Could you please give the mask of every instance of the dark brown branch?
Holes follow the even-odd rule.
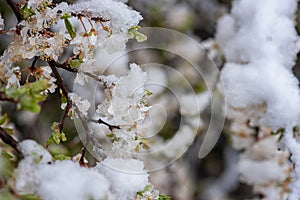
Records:
[[[96,123],[103,124],[107,126],[108,126],[109,130],[112,131],[114,129],[120,129],[120,126],[114,125],[112,125],[106,122],[99,118],[98,120],[93,120],[93,119],[89,121]]]
[[[19,23],[20,22],[23,20],[24,20],[24,19],[18,7],[14,1],[12,0],[6,0],[6,1],[13,11]]]
[[[68,66],[67,62],[66,62],[62,64],[59,63],[52,60],[52,61],[47,62],[50,64],[48,65],[52,65],[58,68],[61,68],[65,70],[70,72],[77,73],[78,71],[78,69],[74,68],[70,68],[72,67]]]
[[[8,97],[2,92],[0,92],[0,101],[6,101],[14,103],[17,103],[17,101],[16,101],[12,98]]]
[[[60,122],[60,131],[61,133],[64,125],[64,123],[66,118],[67,118],[69,111],[70,110],[72,106],[72,102],[68,95],[69,93],[67,87],[61,77],[54,64],[51,61],[47,63],[49,64],[56,79],[57,83],[57,84],[62,91],[63,94],[67,100],[67,103],[64,114]]]
[[[20,152],[17,147],[19,143],[1,127],[0,128],[0,138],[1,138],[3,142],[7,144],[13,148],[19,153],[20,153]]]
[[[35,68],[35,65],[39,57],[37,56],[35,56],[31,65],[30,70],[31,71],[33,72]]]
[[[86,144],[82,149],[82,151],[81,156],[79,162],[80,166],[85,167],[87,167],[87,165],[84,160],[85,160],[86,149],[87,151],[86,146],[89,144]]]

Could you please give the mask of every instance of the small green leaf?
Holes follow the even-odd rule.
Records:
[[[25,5],[21,8],[20,12],[21,10],[21,13],[23,16],[25,20],[31,16],[36,14],[35,13],[32,9],[27,6],[29,5]]]
[[[147,40],[147,36],[137,31],[142,27],[138,26],[133,26],[128,30],[128,34],[130,38],[134,38],[138,41],[136,42],[143,42]]]
[[[64,19],[64,20],[72,17],[71,16],[69,13],[65,13],[64,15],[60,17],[60,19]]]
[[[83,63],[82,59],[74,59],[70,61],[70,67],[73,69],[78,67],[82,64],[80,63]]]
[[[146,89],[145,88],[146,96],[149,96],[153,94],[152,92]]]
[[[13,135],[13,129],[9,128],[3,128],[7,134],[8,133],[9,135]]]
[[[158,200],[170,200],[171,198],[167,196],[163,195],[160,194]]]
[[[22,195],[21,197],[20,195],[20,200],[40,200],[40,198],[34,195]]]
[[[115,134],[111,133],[112,134],[106,134],[106,137],[109,138],[115,138]]]
[[[68,19],[69,18],[65,18],[64,20],[65,26],[67,30],[71,37],[71,38],[75,38],[76,34],[76,33],[75,29],[72,24]]]
[[[66,136],[65,136],[64,132],[60,132],[60,124],[57,122],[53,122],[53,125],[52,123],[51,128],[52,132],[50,137],[47,141],[46,143],[46,147],[47,147],[51,144],[53,143],[57,144],[61,144],[60,143],[62,140],[63,142],[67,140]]]
[[[4,114],[0,119],[0,125],[3,125],[5,122],[7,118],[7,114]]]
[[[143,42],[147,40],[147,36],[137,31],[135,34],[135,37],[134,37],[137,41],[138,42]]]
[[[40,101],[44,101],[47,97],[47,95],[45,92],[49,87],[50,86],[47,79],[42,79],[34,82],[25,84],[20,87],[14,87],[10,88],[5,91],[6,95],[11,98],[12,98],[19,103],[17,103],[17,107],[20,111],[20,109],[30,110],[29,111],[37,113],[40,112],[40,105],[38,104]]]
[[[54,160],[71,160],[71,157],[69,156],[67,156],[63,154],[57,154],[53,156]]]

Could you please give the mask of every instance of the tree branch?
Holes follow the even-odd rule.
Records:
[[[18,21],[18,23],[22,21],[23,19],[24,21],[24,19],[18,7],[13,0],[6,0],[6,1],[13,11]]]
[[[86,165],[85,160],[86,149],[87,151],[86,146],[88,145],[89,141],[87,140],[88,141],[84,146],[82,149],[81,157],[80,158],[79,162],[80,166],[85,167],[87,167],[87,163]]]
[[[14,99],[6,96],[5,93],[1,92],[0,93],[0,101],[6,101],[14,103],[17,103]]]
[[[61,64],[59,63],[52,60],[48,62],[49,64],[50,66],[50,64],[58,68],[61,68],[65,70],[70,72],[77,73],[78,71],[78,69],[69,67],[65,61],[63,64]]]
[[[20,153],[20,152],[17,147],[19,143],[18,141],[17,141],[11,136],[1,127],[0,128],[0,138],[1,138],[3,142],[7,144],[13,148],[19,153]]]
[[[90,121],[96,123],[103,124],[107,126],[108,126],[109,130],[112,131],[114,129],[120,129],[120,126],[114,125],[112,125],[106,122],[99,118],[100,119],[96,120],[91,119]]]
[[[60,122],[60,132],[62,132],[63,127],[65,120],[68,115],[69,111],[72,106],[72,102],[68,95],[69,93],[67,87],[61,77],[52,61],[48,62],[49,65],[52,70],[53,73],[57,81],[57,84],[62,91],[63,95],[66,97],[67,101],[67,103],[64,114]]]

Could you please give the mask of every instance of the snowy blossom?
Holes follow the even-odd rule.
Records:
[[[135,64],[130,64],[131,68],[127,75],[123,76],[118,79],[114,76],[100,76],[100,78],[103,82],[106,89],[105,93],[106,97],[102,103],[98,107],[96,111],[101,119],[112,125],[119,126],[119,128],[112,131],[113,136],[118,139],[114,141],[111,152],[110,150],[108,155],[115,157],[115,156],[122,157],[131,157],[134,152],[138,151],[143,143],[141,140],[147,128],[147,124],[145,118],[150,108],[147,104],[145,97],[147,96],[147,92],[144,86],[147,80],[147,74],[141,70],[139,66]]]
[[[125,4],[121,2],[117,2],[112,0],[104,0],[100,1],[96,0],[89,0],[91,1],[79,2],[69,7],[67,11],[74,14],[79,14],[89,18],[96,19],[100,19],[103,21],[101,26],[97,30],[97,39],[95,38],[92,40],[96,43],[93,44],[100,47],[105,48],[110,52],[117,51],[125,49],[125,45],[128,39],[130,38],[128,32],[131,27],[137,26],[139,22],[142,18],[138,12],[131,9]]]
[[[133,125],[138,122],[143,120],[146,112],[149,108],[143,100],[144,95],[146,94],[144,86],[147,80],[147,76],[145,72],[144,72],[135,64],[130,64],[131,69],[127,76],[121,77],[116,84],[110,91],[112,97],[109,101],[109,104],[105,104],[99,105],[97,110],[98,114],[102,115],[108,118],[108,119],[112,119],[113,124],[126,124]]]
[[[19,164],[19,165],[15,172],[16,182],[16,188],[19,193],[28,194],[38,194],[42,199],[49,200],[62,200],[70,198],[81,200],[85,200],[90,198],[97,199],[105,199],[110,195],[109,188],[110,185],[108,181],[103,175],[98,173],[96,170],[80,167],[79,164],[69,160],[59,161],[52,163],[52,157],[45,149],[32,140],[26,140],[21,142],[18,148],[22,153],[24,157]]]
[[[93,17],[98,18],[100,17],[105,20],[108,20],[111,26],[112,34],[123,33],[127,33],[130,27],[137,25],[142,18],[140,14],[136,11],[129,9],[127,5],[123,3],[110,0],[100,0],[102,1],[94,0],[79,2],[69,7],[68,10],[69,12],[77,14],[82,14],[88,17],[93,18]]]
[[[35,173],[37,179],[37,183],[36,187],[37,193],[42,199],[49,200],[54,200],[75,199],[79,200],[94,199],[104,199],[108,198],[109,194],[109,181],[101,174],[92,169],[85,168],[81,167],[76,163],[72,161],[68,160],[62,161],[57,161],[53,164],[41,166]]]
[[[74,112],[72,113],[76,113],[77,109],[79,110],[77,111],[81,113],[79,114],[85,117],[87,117],[88,113],[88,110],[91,104],[90,103],[88,100],[81,100],[81,98],[78,94],[74,93],[69,93],[69,97],[72,101],[74,105],[73,106],[73,107],[75,106],[76,108],[72,108]],[[76,114],[75,115],[76,117]]]
[[[29,140],[23,140],[18,147],[20,151],[24,156],[24,159],[19,163],[18,167],[15,171],[16,183],[16,190],[20,193],[28,194],[32,193],[31,194],[35,192],[35,178],[33,174],[39,167],[39,164],[47,164],[47,163],[52,161],[52,156],[45,150],[44,150],[42,146],[38,145],[35,141]]]
[[[295,29],[293,19],[297,4],[295,0],[281,1],[260,1],[243,0],[234,2],[231,13],[222,17],[218,22],[216,40],[227,61],[221,73],[221,77],[223,81],[230,110],[228,114],[233,120],[238,121],[236,113],[251,121],[245,123],[251,126],[257,126],[263,129],[269,127],[275,131],[280,128],[284,128],[282,142],[292,155],[291,159],[295,166],[294,172],[291,174],[292,182],[290,186],[291,190],[289,199],[299,199],[300,165],[300,145],[293,136],[292,128],[299,123],[300,111],[300,96],[297,78],[293,75],[292,68],[295,63],[295,57],[300,49],[299,38]],[[235,144],[243,137],[249,139],[241,145],[248,149],[239,162],[239,169],[244,181],[255,186],[254,190],[265,195],[265,199],[274,199],[275,194],[281,194],[275,199],[285,199],[286,192],[276,186],[281,183],[281,188],[286,187],[289,170],[288,155],[278,156],[282,154],[268,148],[276,149],[277,141],[273,136],[271,144],[259,145],[260,141],[250,136],[248,130],[241,127],[240,131],[246,130],[246,134],[235,136]],[[271,139],[264,139],[263,136],[272,137],[265,133],[259,133],[259,139],[263,142],[270,143]],[[258,158],[264,155],[268,158]]]
[[[117,199],[124,200],[128,199],[132,199],[138,191],[142,191],[148,184],[148,175],[144,169],[144,165],[142,161],[137,160],[133,159],[121,159],[107,158],[102,162],[98,164],[95,168],[101,173],[108,179],[111,180],[111,184],[112,190],[118,194]]]
[[[16,86],[16,87],[20,86],[20,83],[19,82],[21,77],[20,76],[20,67],[15,67],[10,71],[8,71],[6,75],[7,79],[7,83],[6,88],[11,88],[9,87]]]
[[[266,104],[267,107],[265,113],[261,118],[258,125],[270,126],[275,129],[289,125],[296,125],[299,119],[300,113],[300,97],[298,89],[298,82],[291,71],[295,57],[299,48],[297,44],[298,39],[296,31],[292,22],[292,18],[295,8],[296,3],[293,1],[288,1],[284,3],[271,1],[245,1],[235,2],[231,15],[224,16],[218,23],[217,41],[228,61],[223,70],[221,78],[224,84],[229,105],[238,108],[244,109],[250,106]],[[281,34],[281,30],[285,30],[285,34]],[[277,16],[277,12],[282,14]]]
[[[55,78],[51,76],[52,71],[50,67],[48,66],[44,67],[41,67],[42,71],[42,75],[44,79],[45,78],[49,80],[48,83],[51,86],[48,89],[48,90],[50,93],[54,93],[55,91],[56,86],[55,82],[56,80]]]

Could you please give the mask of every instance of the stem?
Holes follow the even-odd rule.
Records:
[[[18,23],[22,21],[23,19],[24,21],[24,19],[18,7],[14,2],[13,0],[6,0],[6,1],[13,11],[18,21]]]
[[[75,68],[75,69],[72,68],[68,66],[66,62],[62,64],[59,63],[52,60],[52,61],[47,62],[50,64],[48,65],[52,65],[58,68],[62,68],[63,69],[70,72],[77,73],[78,71],[79,70]]]
[[[52,62],[48,62],[49,65],[53,72],[56,79],[57,79],[57,83],[60,88],[61,89],[63,94],[66,98],[67,99],[67,103],[64,114],[60,122],[60,132],[62,132],[62,131],[66,117],[68,116],[69,111],[72,106],[72,102],[68,95],[69,92],[68,91],[67,87],[61,77],[55,66],[54,66]]]
[[[0,101],[6,101],[14,103],[17,103],[14,99],[6,96],[5,93],[1,92],[0,93]]]
[[[57,66],[55,62],[53,61],[49,61],[51,62],[48,62],[52,70],[57,81],[58,86],[60,87],[63,93],[67,99],[67,105],[64,114],[63,118],[61,119],[60,126],[60,132],[62,131],[65,119],[67,116],[69,111],[72,106],[72,100],[68,97],[69,92],[65,84],[55,66]],[[76,109],[74,109],[82,123],[84,128],[86,132],[86,137],[87,135],[86,142],[82,150],[82,155],[80,159],[80,164],[84,164],[81,166],[85,166],[84,161],[84,157],[86,150],[86,146],[90,143],[88,142],[92,141],[94,145],[95,145],[89,133],[89,128],[84,117],[82,117],[78,109],[74,103],[75,108]]]
[[[1,138],[3,142],[7,144],[13,148],[19,153],[20,153],[20,152],[17,147],[19,143],[1,127],[0,128],[0,138]]]
[[[92,122],[107,125],[105,126],[109,126],[108,127],[111,132],[113,129],[120,129],[120,126],[114,125],[112,125],[106,122],[99,118],[98,120],[89,120]]]
[[[85,162],[84,162],[86,150],[87,150],[86,147],[88,144],[86,143],[82,149],[81,157],[80,158],[79,162],[80,166],[86,167],[87,166]]]

